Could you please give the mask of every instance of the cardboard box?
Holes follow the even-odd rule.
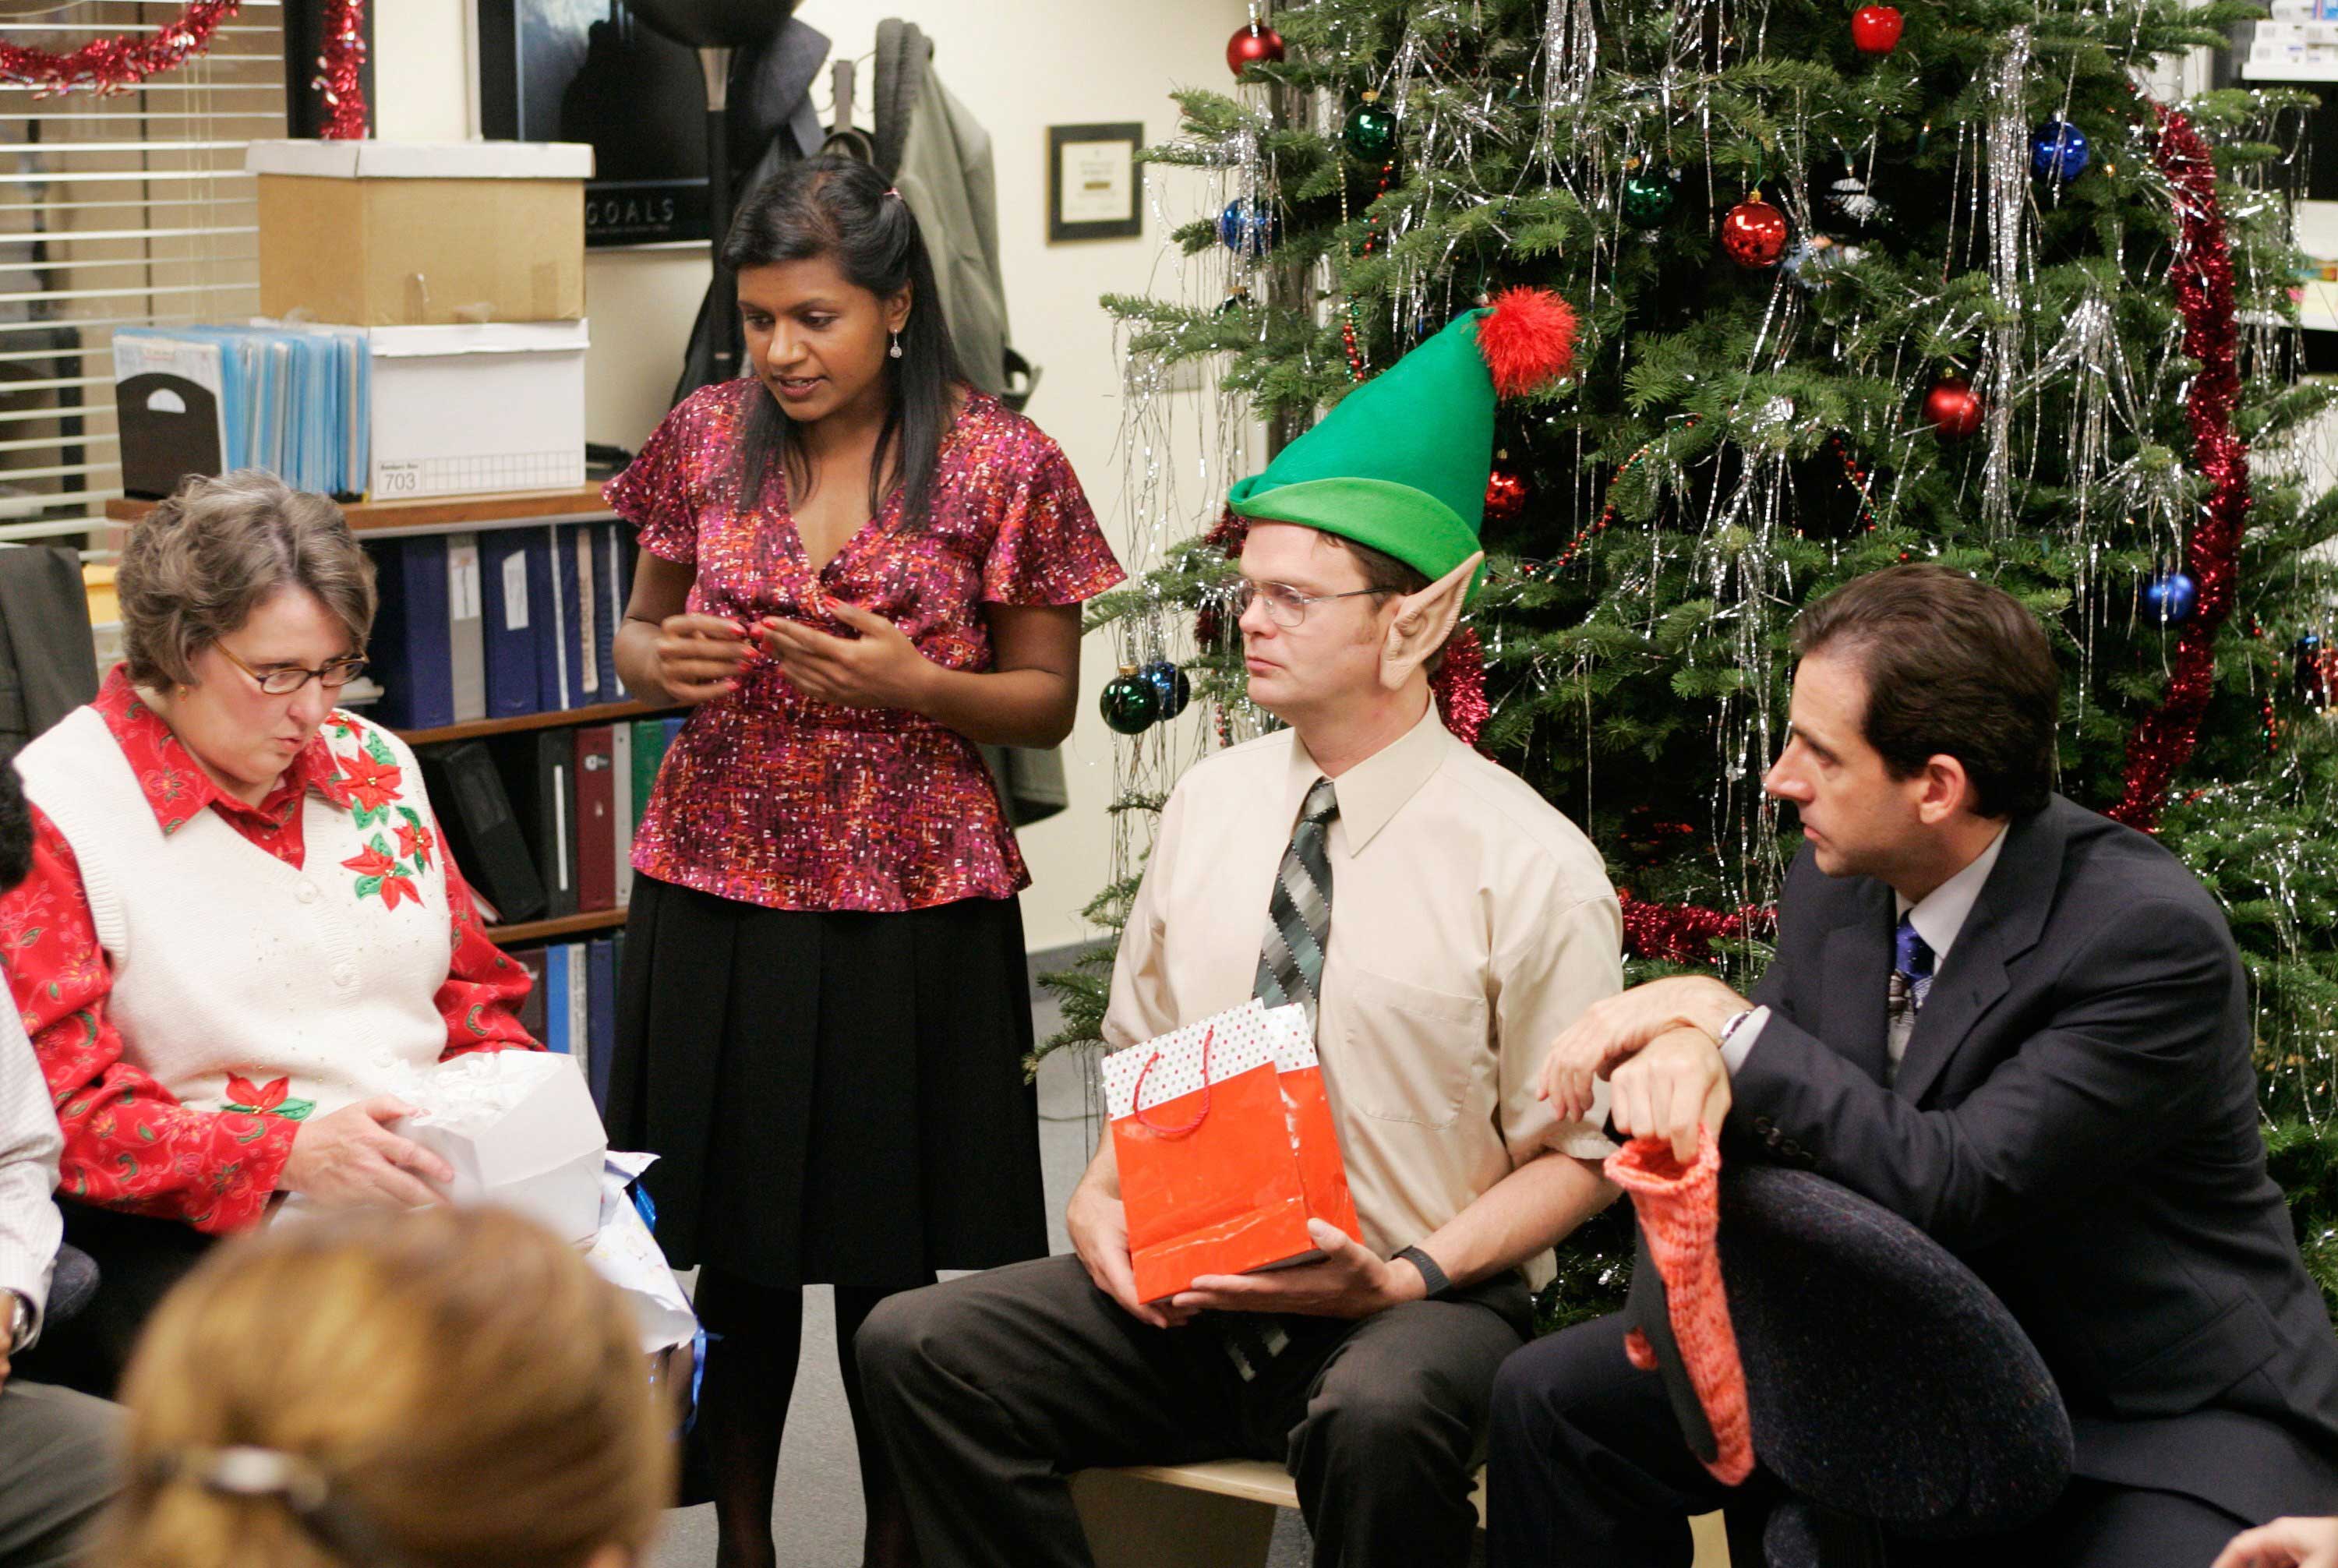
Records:
[[[605,1133],[574,1059],[543,1052],[504,1051],[456,1058],[433,1071],[421,1093],[404,1096],[424,1106],[418,1114],[400,1120],[392,1130],[438,1154],[456,1170],[447,1195],[457,1203],[493,1203],[527,1214],[577,1247],[594,1246],[601,1228]]]
[[[589,324],[580,321],[380,328],[371,329],[370,500],[379,501],[523,490],[574,488],[584,484],[584,362]]]
[[[267,316],[364,327],[575,319],[585,315],[584,272],[584,180],[593,172],[593,151],[587,144],[505,142],[409,143],[361,141],[262,141],[250,143],[245,167],[257,175],[261,308]]]

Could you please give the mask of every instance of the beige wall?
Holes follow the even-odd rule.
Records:
[[[1173,87],[1228,84],[1223,48],[1247,12],[1242,0],[1017,0],[1013,5],[977,5],[968,0],[892,0],[883,7],[843,0],[806,0],[798,15],[833,41],[832,59],[870,53],[879,19],[894,15],[917,23],[936,42],[935,72],[992,133],[1012,342],[1045,373],[1029,414],[1065,446],[1116,548],[1124,543],[1116,437],[1121,409],[1111,322],[1095,302],[1105,291],[1146,292],[1175,268],[1155,220],[1139,240],[1049,245],[1045,239],[1046,127],[1053,124],[1141,120],[1153,139],[1174,128]],[[592,439],[636,446],[663,412],[707,270],[703,258],[671,250],[595,253],[586,268],[594,343],[588,360],[588,433]],[[1080,908],[1105,879],[1111,848],[1112,737],[1095,714],[1095,692],[1112,673],[1110,647],[1092,638],[1085,658],[1080,725],[1065,750],[1072,808],[1021,835],[1036,883],[1024,903],[1030,946],[1039,949],[1081,939]],[[376,11],[377,129],[387,139],[442,140],[464,137],[473,124],[462,0],[401,0]],[[859,122],[869,126],[869,68],[862,68]],[[828,103],[825,71],[815,100]]]

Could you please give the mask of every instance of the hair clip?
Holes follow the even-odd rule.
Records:
[[[309,1459],[271,1449],[248,1446],[213,1447],[192,1446],[157,1455],[146,1471],[154,1482],[187,1481],[220,1494],[258,1499],[275,1498],[314,1539],[334,1555],[360,1568],[411,1568],[407,1558],[391,1545],[354,1506],[338,1496],[327,1473]]]
[[[889,187],[883,193],[884,197],[899,200],[904,200],[897,188]]]
[[[297,1514],[310,1514],[322,1506],[330,1490],[321,1473],[308,1462],[278,1451],[254,1446],[231,1446],[219,1448],[192,1447],[158,1457],[151,1469],[158,1479],[185,1479],[218,1493],[251,1497],[280,1495]]]

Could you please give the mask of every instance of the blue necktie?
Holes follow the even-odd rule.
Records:
[[[1929,993],[1933,976],[1935,956],[1909,916],[1901,916],[1895,930],[1895,968],[1891,979],[1890,1007],[1895,1021],[1903,1012],[1911,1016],[1920,1012]]]

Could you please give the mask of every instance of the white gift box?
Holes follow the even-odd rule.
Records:
[[[447,1194],[456,1203],[495,1203],[533,1217],[575,1245],[590,1246],[600,1232],[603,1168],[607,1152],[605,1133],[575,1058],[540,1051],[506,1050],[462,1055],[422,1073],[397,1093],[418,1107],[418,1114],[401,1119],[392,1130],[440,1155],[456,1171]]]

